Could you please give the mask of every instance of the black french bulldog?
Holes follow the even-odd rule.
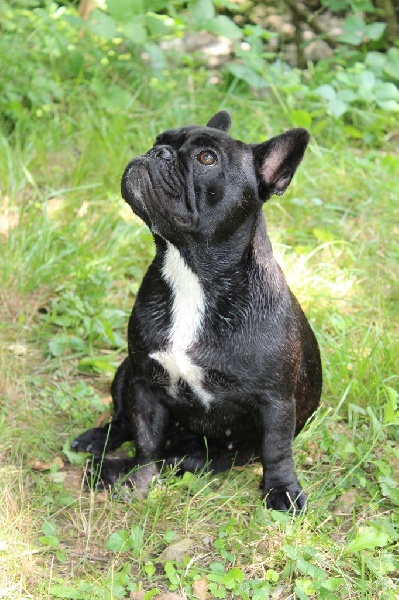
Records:
[[[245,144],[226,135],[231,123],[229,112],[221,111],[211,118],[206,127],[192,126],[169,130],[158,136],[152,149],[130,162],[122,177],[122,194],[133,210],[151,228],[156,246],[156,255],[142,282],[130,320],[128,332],[129,356],[119,367],[112,385],[114,414],[110,425],[89,430],[75,439],[71,448],[98,455],[118,447],[127,440],[133,440],[136,448],[135,459],[101,459],[101,478],[106,486],[121,482],[143,494],[162,463],[176,465],[181,472],[208,468],[215,472],[246,463],[253,457],[260,457],[263,468],[262,495],[269,508],[294,512],[304,508],[307,499],[294,472],[292,441],[318,406],[321,390],[321,367],[319,349],[312,330],[273,256],[261,205],[273,194],[281,195],[286,189],[303,157],[310,136],[305,129],[292,129],[261,144]]]

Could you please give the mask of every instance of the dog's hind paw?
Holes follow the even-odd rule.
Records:
[[[133,458],[103,457],[95,457],[87,460],[85,476],[86,483],[89,488],[99,490],[113,488],[117,482],[118,482],[134,468],[135,464]]]
[[[88,487],[97,490],[112,489],[112,494],[115,499],[122,500],[129,502],[135,498],[143,498],[147,493],[154,476],[158,473],[158,469],[154,463],[141,466],[137,465],[137,461],[133,458],[115,458],[111,457],[103,458],[96,457],[87,461],[85,479]]]

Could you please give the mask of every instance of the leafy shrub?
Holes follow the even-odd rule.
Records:
[[[367,23],[361,16],[349,14],[343,23],[343,33],[335,39],[342,44],[331,59],[319,62],[308,71],[299,72],[265,49],[265,40],[275,36],[258,25],[237,26],[233,19],[217,12],[232,5],[226,0],[152,1],[108,0],[106,7],[94,9],[87,20],[81,19],[74,7],[50,4],[40,7],[35,0],[8,0],[0,6],[0,55],[3,82],[0,100],[0,114],[5,122],[12,125],[18,121],[55,115],[60,107],[67,107],[74,96],[92,99],[107,112],[128,110],[133,101],[132,89],[139,87],[139,82],[146,81],[146,90],[157,90],[157,80],[168,78],[170,66],[180,64],[181,72],[187,66],[191,71],[201,64],[201,58],[191,56],[183,44],[175,45],[188,31],[206,31],[229,38],[234,55],[224,68],[224,83],[229,86],[232,79],[258,93],[268,90],[288,107],[293,124],[307,126],[317,122],[318,128],[331,131],[331,118],[345,124],[344,134],[367,141],[376,141],[393,126],[399,107],[399,93],[397,87],[399,79],[399,49],[391,48],[386,54],[375,51],[376,44],[384,47],[385,23],[379,22]],[[349,2],[328,2],[330,10],[360,9]]]

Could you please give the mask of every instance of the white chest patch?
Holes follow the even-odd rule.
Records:
[[[171,381],[170,392],[176,395],[179,380],[185,381],[204,405],[209,406],[213,399],[212,395],[203,388],[203,369],[193,363],[187,352],[195,341],[201,328],[205,309],[205,298],[203,289],[197,276],[187,265],[175,246],[167,242],[167,248],[162,273],[165,280],[170,286],[172,293],[172,316],[169,337],[169,344],[166,350],[152,353],[151,357],[159,362],[168,373]]]

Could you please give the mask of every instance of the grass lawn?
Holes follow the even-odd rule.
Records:
[[[266,509],[259,499],[260,465],[248,466],[221,475],[178,476],[165,472],[145,501],[123,504],[104,493],[89,493],[82,483],[85,458],[69,451],[69,443],[78,432],[109,418],[109,384],[116,365],[126,353],[126,323],[142,277],[153,254],[151,234],[119,197],[121,171],[131,157],[148,149],[157,133],[167,128],[190,123],[204,124],[220,108],[230,109],[233,119],[232,135],[249,143],[263,140],[292,126],[286,110],[270,98],[259,99],[229,91],[222,95],[206,84],[193,91],[193,81],[184,81],[171,92],[161,89],[155,94],[138,93],[126,114],[110,111],[83,98],[75,98],[51,120],[39,119],[17,125],[13,132],[0,138],[0,280],[0,598],[129,598],[152,598],[165,591],[183,598],[362,599],[390,600],[398,597],[397,534],[399,495],[396,483],[399,471],[394,429],[397,424],[399,306],[398,302],[399,226],[398,182],[399,157],[393,143],[374,148],[315,131],[305,158],[285,196],[271,199],[265,209],[274,250],[319,339],[324,367],[324,390],[319,413],[295,442],[296,470],[310,500],[307,514],[297,519]]]

